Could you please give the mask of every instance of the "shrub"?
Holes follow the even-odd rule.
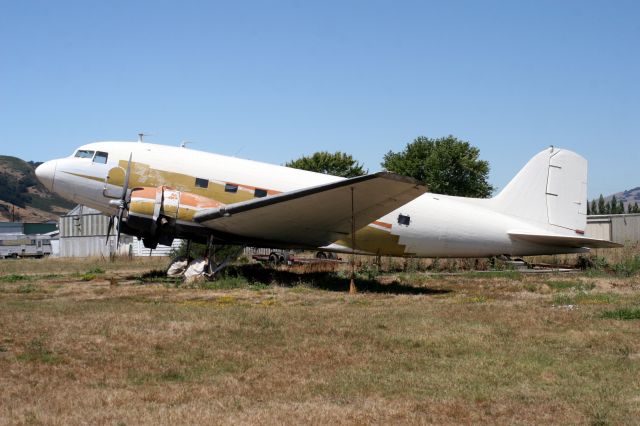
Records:
[[[635,320],[640,319],[640,308],[620,308],[615,310],[607,311],[602,312],[601,318],[609,319],[626,320]]]

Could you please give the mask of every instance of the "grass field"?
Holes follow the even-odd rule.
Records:
[[[640,417],[640,278],[597,274],[566,274],[472,273],[450,276],[408,272],[361,278],[358,295],[347,295],[348,280],[340,274],[273,272],[248,264],[239,276],[189,288],[150,272],[163,266],[163,260],[151,259],[133,262],[37,260],[0,261],[0,424],[154,424],[269,423],[358,424],[366,423],[579,424],[637,424]]]

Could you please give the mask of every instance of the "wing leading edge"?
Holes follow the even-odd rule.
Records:
[[[427,188],[413,179],[386,172],[381,172],[271,196],[204,210],[196,214],[194,220],[213,230],[247,239],[251,239],[312,247],[320,247],[345,237],[351,232],[352,190],[355,216],[355,228],[359,229],[425,193]]]

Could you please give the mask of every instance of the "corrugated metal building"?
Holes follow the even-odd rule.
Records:
[[[116,252],[116,242],[115,229],[113,229],[107,243],[107,233],[109,217],[94,209],[84,206],[78,206],[60,218],[60,257],[108,257],[113,254],[139,256],[168,256],[173,247],[160,245],[152,251],[145,249],[141,241],[127,235],[121,235],[120,246]],[[174,246],[179,247],[180,240],[174,240]]]
[[[628,243],[640,243],[640,214],[622,214],[620,215],[594,215],[588,216],[587,221],[586,236],[592,238],[604,239],[623,244]]]

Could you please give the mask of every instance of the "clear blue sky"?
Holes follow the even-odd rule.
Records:
[[[148,141],[176,145],[183,140],[193,141],[193,148],[281,164],[291,159],[320,150],[344,150],[364,162],[371,172],[379,170],[383,154],[401,149],[416,136],[440,137],[450,134],[471,142],[491,164],[490,181],[500,189],[532,155],[552,144],[577,151],[590,160],[590,196],[640,186],[640,1],[254,1],[0,1],[0,153],[38,161],[67,155],[78,145],[95,140],[134,140],[139,130],[153,134]]]

